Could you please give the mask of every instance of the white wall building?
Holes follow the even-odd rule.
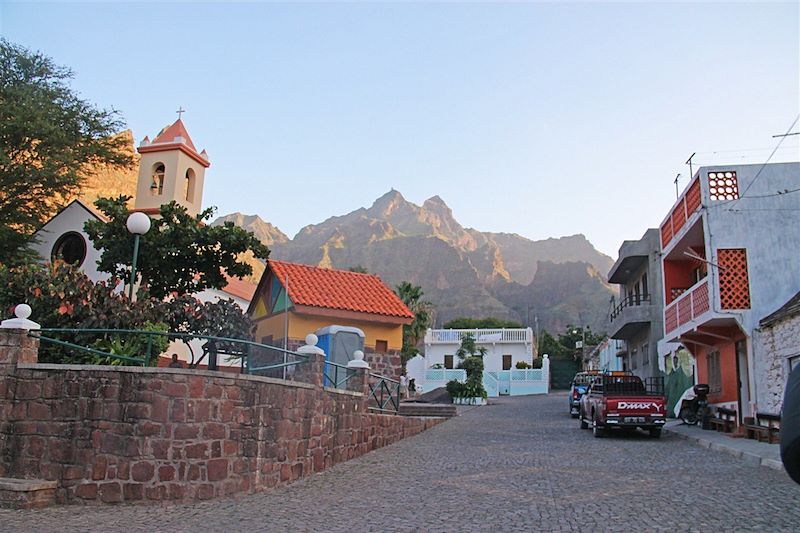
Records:
[[[549,365],[546,360],[542,369],[516,369],[516,364],[520,361],[532,365],[534,353],[534,337],[531,328],[511,329],[428,329],[424,339],[425,350],[423,356],[418,356],[407,363],[407,376],[415,380],[415,384],[425,392],[443,386],[452,379],[463,380],[466,376],[464,371],[457,369],[460,361],[456,353],[465,335],[471,335],[476,341],[476,347],[486,349],[484,359],[484,385],[489,396],[546,393],[549,389]]]

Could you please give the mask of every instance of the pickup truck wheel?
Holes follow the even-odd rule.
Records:
[[[605,436],[605,433],[603,428],[598,425],[596,417],[594,417],[592,422],[592,426],[593,436],[596,438],[601,438]]]
[[[649,429],[649,436],[652,438],[656,438],[656,439],[660,438],[662,433],[662,429],[660,428],[653,428]]]

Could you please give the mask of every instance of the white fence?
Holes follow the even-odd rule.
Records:
[[[513,329],[428,329],[424,341],[427,344],[437,344],[441,343],[450,344],[460,344],[465,335],[469,334],[475,339],[478,344],[485,343],[531,343],[533,340],[533,334],[531,328],[516,328]]]
[[[541,369],[515,369],[500,371],[485,371],[483,375],[483,384],[489,397],[509,395],[548,394],[549,390],[549,359],[545,355]],[[415,375],[415,381],[421,388],[422,392],[428,392],[437,388],[446,386],[447,382],[455,379],[462,382],[466,380],[466,371],[462,369],[425,369],[423,376]]]

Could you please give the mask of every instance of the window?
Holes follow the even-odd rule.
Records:
[[[184,197],[186,201],[191,202],[193,201],[194,194],[195,174],[194,170],[190,168],[186,171],[184,183]]]
[[[631,348],[630,356],[631,368],[632,369],[636,369],[638,368],[637,353],[637,349],[635,348]]]
[[[714,351],[707,354],[708,383],[710,388],[710,392],[715,393],[721,392],[722,388],[722,384],[720,360],[720,356],[719,351]]]
[[[85,240],[82,235],[76,232],[68,232],[59,237],[52,249],[51,254],[51,262],[62,261],[77,266],[81,266],[86,257],[87,249]]]
[[[710,200],[714,201],[723,200],[733,200],[739,198],[738,182],[736,172],[734,171],[728,171],[724,172],[708,172],[708,178],[709,192]]]
[[[152,178],[152,182],[150,188],[150,194],[154,196],[158,196],[163,194],[164,179],[165,173],[165,167],[163,163],[157,163],[153,168]]]
[[[649,298],[648,281],[648,277],[646,272],[645,272],[642,277],[641,283],[642,289],[642,293],[645,300],[648,300]]]
[[[649,351],[649,345],[648,343],[644,343],[641,347],[642,359],[642,365],[644,366],[649,365],[649,358],[650,360]]]
[[[453,355],[445,355],[444,358],[444,365],[445,369],[453,369]]]
[[[512,360],[512,356],[507,354],[502,355],[502,370],[510,370],[511,368]]]
[[[388,350],[388,342],[385,340],[376,340],[375,349],[376,353],[386,353]]]
[[[792,356],[788,358],[790,372],[795,369],[799,364],[800,366],[800,355],[795,355],[797,356]]]

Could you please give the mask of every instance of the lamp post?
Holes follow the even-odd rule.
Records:
[[[133,252],[131,276],[129,292],[129,299],[133,300],[133,290],[135,282],[140,236],[148,232],[151,225],[150,219],[146,214],[139,212],[134,212],[127,217],[126,226],[129,232],[134,235],[134,248]]]

